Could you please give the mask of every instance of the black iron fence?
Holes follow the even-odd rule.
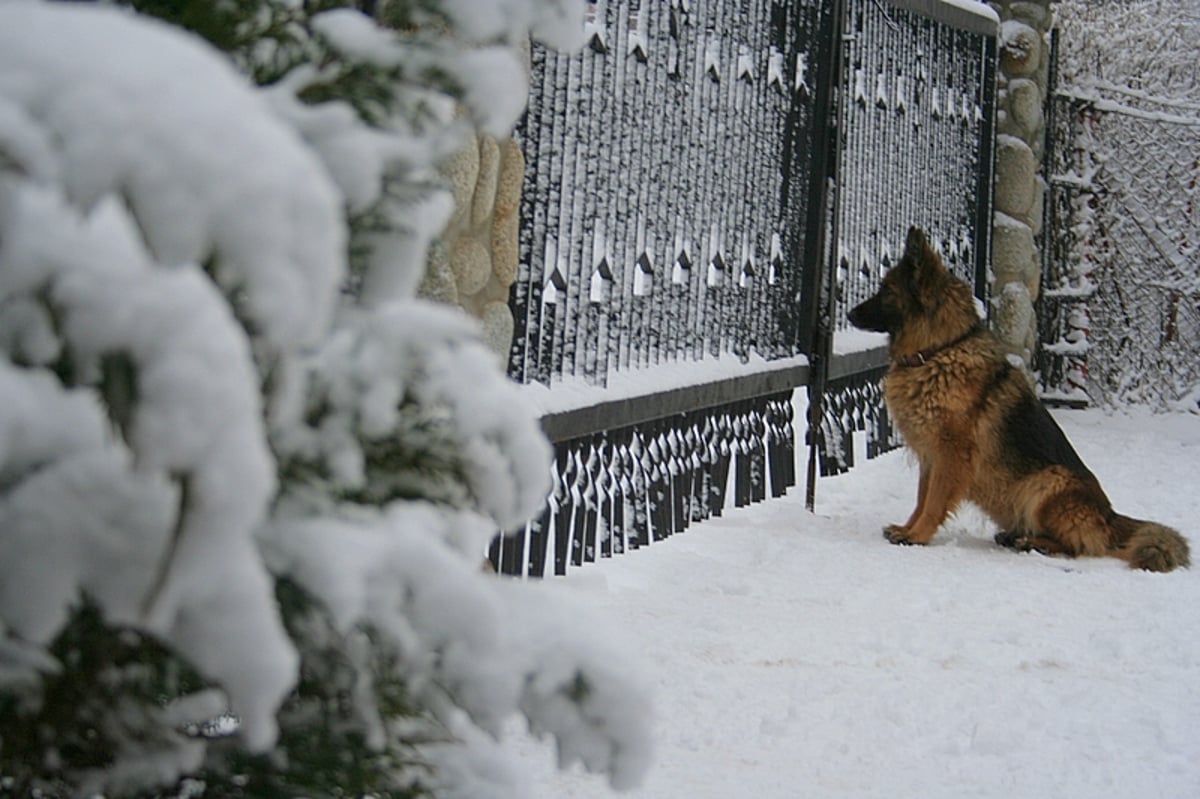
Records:
[[[1053,132],[1047,154],[1050,191],[1047,203],[1040,321],[1043,341],[1038,366],[1041,393],[1048,402],[1073,405],[1137,403],[1159,408],[1186,407],[1195,410],[1200,404],[1200,125],[1200,104],[1163,98],[1097,81],[1091,84],[1058,88],[1051,101]]]
[[[557,485],[541,518],[493,546],[493,561],[506,573],[537,575],[651,543],[721,511],[731,497],[735,506],[781,494],[797,482],[793,388],[808,387],[809,501],[817,472],[836,473],[853,465],[853,432],[866,431],[868,456],[895,445],[878,390],[885,359],[879,347],[835,346],[849,307],[870,293],[901,251],[908,225],[922,224],[956,270],[983,289],[989,258],[996,22],[989,11],[936,0],[612,0],[588,3],[589,44],[572,56],[534,47],[530,107],[519,134],[528,161],[522,207],[521,268],[510,300],[517,321],[509,368],[514,379],[602,399],[547,416],[543,423],[557,447]],[[681,376],[670,388],[639,389],[639,378],[664,370]]]

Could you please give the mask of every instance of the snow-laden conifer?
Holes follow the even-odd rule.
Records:
[[[209,796],[454,795],[516,795],[520,782],[491,748],[511,715],[555,739],[562,763],[579,760],[620,787],[637,782],[648,759],[644,688],[603,636],[568,609],[545,605],[536,586],[507,583],[480,570],[483,550],[494,531],[524,521],[547,495],[550,454],[536,422],[463,316],[413,298],[428,248],[452,210],[435,167],[473,126],[499,133],[514,124],[526,91],[518,48],[528,32],[569,47],[581,29],[577,4],[560,0],[508,0],[483,10],[471,2],[378,3],[375,18],[341,4],[262,0],[129,4],[136,8],[15,1],[0,4],[0,467],[0,774],[9,790],[67,795],[168,795],[180,786]]]

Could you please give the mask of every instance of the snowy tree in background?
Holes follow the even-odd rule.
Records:
[[[1071,149],[1060,184],[1072,186],[1069,223],[1071,291],[1088,299],[1074,308],[1070,324],[1079,336],[1068,346],[1086,354],[1087,393],[1093,401],[1142,404],[1200,412],[1200,362],[1196,345],[1200,322],[1200,270],[1196,267],[1200,246],[1200,68],[1195,46],[1200,37],[1200,0],[1128,0],[1106,3],[1065,0],[1055,5],[1061,38],[1058,79],[1060,145]],[[1086,380],[1082,373],[1067,378],[1079,388]]]
[[[1200,62],[1196,57],[1196,43],[1200,38],[1200,3],[1196,0],[1128,0],[1102,3],[1091,0],[1060,0],[1055,5],[1057,22],[1064,38],[1060,59],[1060,85],[1087,86],[1100,81],[1176,99],[1200,101]]]
[[[371,4],[386,27],[343,3],[258,0],[132,2],[133,7],[0,0],[0,474],[0,792],[60,795],[355,796],[510,796],[520,789],[494,742],[515,712],[556,742],[561,763],[581,761],[620,788],[638,781],[648,760],[644,688],[606,640],[568,608],[547,607],[535,587],[484,575],[481,555],[494,530],[520,523],[543,502],[549,483],[549,448],[535,423],[464,316],[412,299],[428,246],[452,209],[434,168],[472,125],[502,135],[521,111],[526,79],[516,50],[528,34],[563,47],[579,43],[580,4],[566,0],[418,0]]]

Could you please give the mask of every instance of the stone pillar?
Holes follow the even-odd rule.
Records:
[[[495,350],[506,366],[513,333],[513,318],[508,305],[509,290],[517,275],[519,203],[525,163],[517,142],[512,139],[499,140],[480,134],[471,137],[460,150],[442,169],[453,189],[455,208],[454,215],[431,250],[424,279],[418,291],[421,296],[461,307],[482,322],[482,335],[486,344]]]
[[[431,249],[424,279],[418,290],[420,296],[458,306],[481,321],[481,333],[484,343],[496,352],[502,367],[507,369],[514,330],[514,319],[508,304],[510,289],[518,275],[520,204],[525,168],[525,157],[515,138],[498,139],[476,132],[441,170],[453,189],[455,211],[452,218]],[[521,49],[527,76],[531,70],[530,44],[527,40]]]
[[[993,249],[994,278],[993,293],[994,328],[1010,355],[1017,356],[1029,370],[1038,344],[1037,318],[1033,307],[1040,290],[1040,257],[1035,237],[1041,233],[1043,205],[1048,187],[1041,170],[1045,142],[1045,123],[1043,111],[1048,87],[1050,56],[1048,32],[1052,24],[1051,0],[995,0],[989,4],[1001,18],[998,83],[995,209]]]

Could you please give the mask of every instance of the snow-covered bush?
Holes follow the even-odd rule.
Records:
[[[505,582],[481,571],[482,552],[494,530],[517,524],[541,504],[549,485],[549,447],[466,318],[413,298],[428,246],[451,211],[434,167],[471,125],[503,133],[522,108],[525,78],[516,48],[530,32],[560,46],[577,44],[580,10],[571,0],[432,0],[373,3],[389,28],[343,3],[290,0],[131,3],[134,7],[0,0],[0,778],[6,790],[64,795],[165,795],[180,788],[210,796],[513,795],[517,784],[490,746],[515,712],[555,739],[564,764],[578,759],[620,788],[638,781],[648,759],[644,688],[625,663],[568,609],[545,606],[535,586]]]

